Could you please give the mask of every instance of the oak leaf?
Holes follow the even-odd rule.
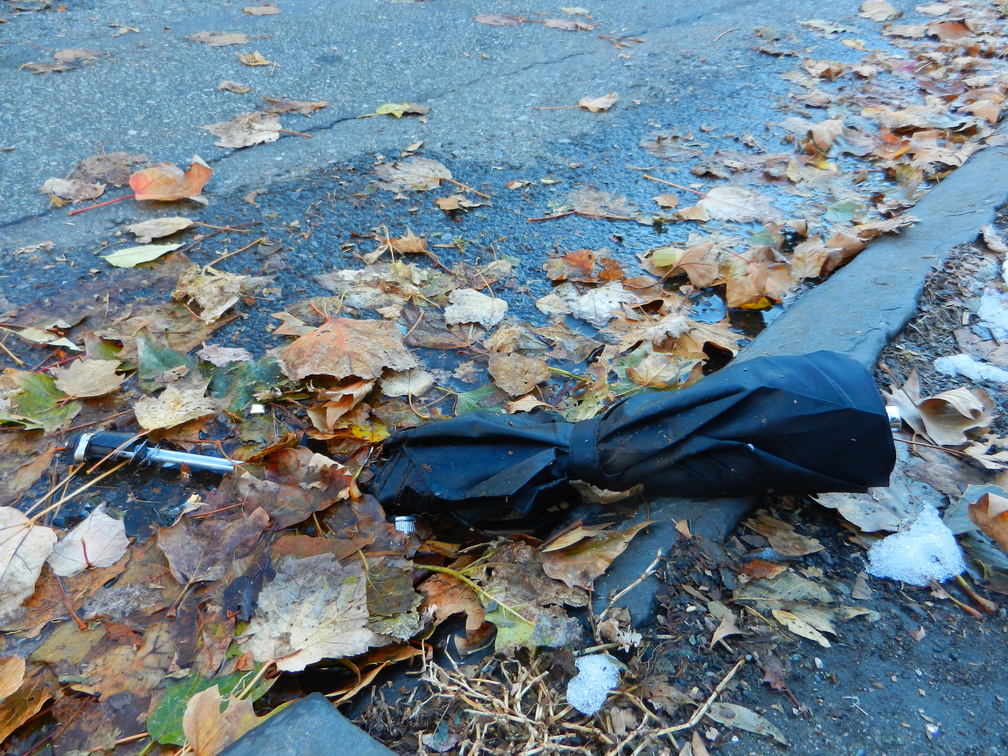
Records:
[[[385,369],[403,371],[420,365],[420,361],[403,344],[401,334],[395,324],[376,320],[357,320],[346,318],[336,318],[297,339],[278,352],[278,361],[284,374],[295,381],[300,381],[310,375],[324,375],[339,378],[354,376],[367,380],[379,377]]]
[[[159,163],[149,168],[135,172],[130,177],[129,183],[135,194],[135,200],[173,201],[183,199],[190,199],[205,205],[209,202],[201,194],[202,190],[211,177],[213,172],[205,162],[197,156],[193,156],[190,168],[184,172],[175,165],[168,163]]]

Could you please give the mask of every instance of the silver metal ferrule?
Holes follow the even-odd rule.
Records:
[[[411,516],[397,516],[393,518],[393,523],[394,527],[397,531],[405,534],[409,534],[415,532],[415,518]]]

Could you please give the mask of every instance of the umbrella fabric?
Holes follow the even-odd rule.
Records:
[[[733,364],[682,390],[636,394],[618,403],[595,419],[572,423],[547,412],[508,416],[479,411],[398,433],[385,443],[388,459],[373,484],[374,494],[393,513],[466,511],[467,519],[498,519],[506,513],[519,516],[568,495],[567,482],[578,479],[608,490],[627,490],[641,483],[649,496],[710,497],[864,491],[871,486],[887,486],[896,456],[884,403],[872,378],[862,366],[842,354],[823,351],[802,356],[759,358]]]

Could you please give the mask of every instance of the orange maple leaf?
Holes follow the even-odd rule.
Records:
[[[199,157],[195,156],[189,169],[184,172],[172,163],[159,163],[149,168],[134,172],[130,177],[129,184],[134,191],[136,200],[172,201],[187,198],[204,204],[208,202],[200,193],[214,172]]]
[[[299,381],[310,375],[322,375],[344,378],[352,376],[367,380],[379,377],[385,368],[402,371],[418,365],[420,361],[403,344],[402,337],[395,324],[383,321],[336,318],[297,339],[278,353],[279,363],[284,373],[293,380]]]

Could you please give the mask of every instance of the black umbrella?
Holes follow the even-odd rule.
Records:
[[[886,409],[872,378],[862,366],[842,354],[823,351],[803,356],[759,358],[733,364],[683,390],[637,394],[619,402],[595,419],[572,423],[546,412],[507,416],[479,411],[398,433],[385,444],[389,457],[371,488],[390,514],[457,511],[470,521],[528,515],[535,506],[555,502],[567,494],[567,482],[579,479],[604,489],[622,491],[642,483],[646,496],[711,497],[864,491],[870,486],[887,486],[896,456]]]

